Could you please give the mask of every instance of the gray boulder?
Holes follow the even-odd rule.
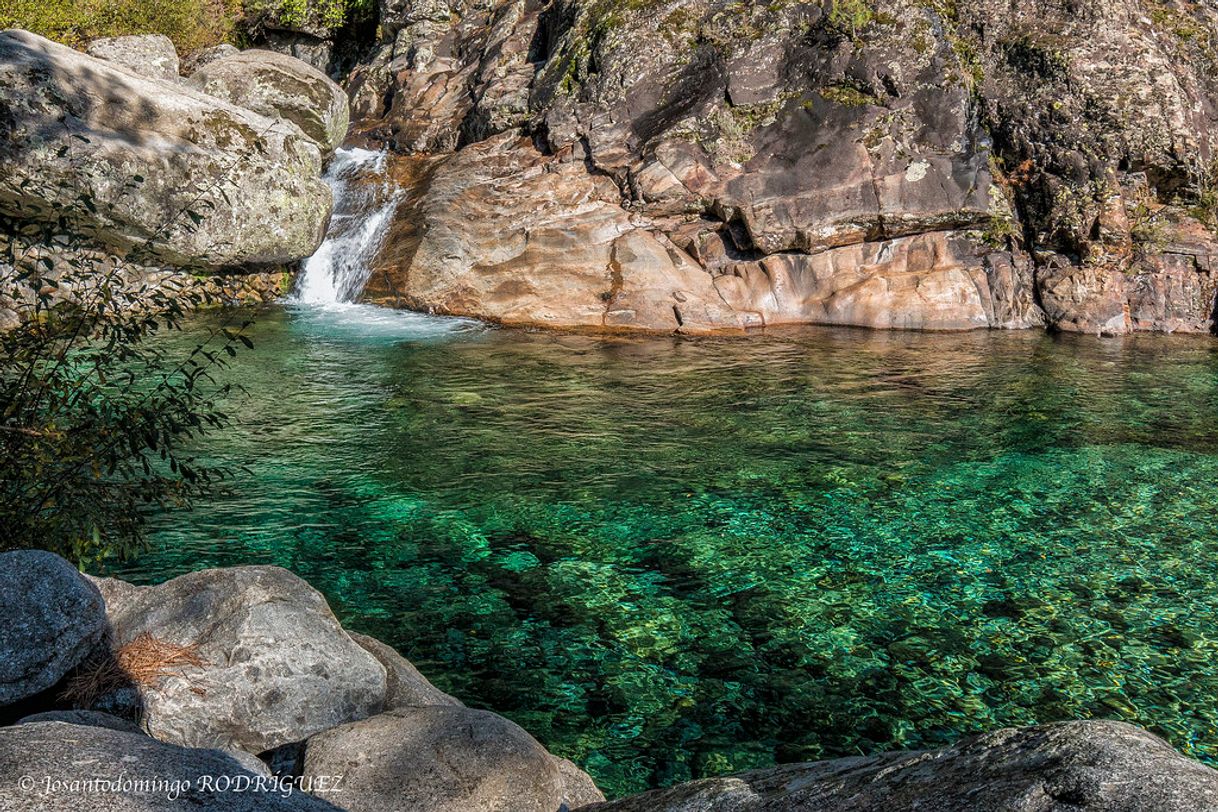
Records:
[[[370,636],[349,632],[350,638],[377,659],[386,670],[387,681],[383,709],[388,710],[403,707],[413,707],[437,705],[464,706],[460,701],[436,688],[418,670],[415,666],[390,646]]]
[[[322,730],[379,712],[386,690],[385,667],[347,636],[330,610],[323,596],[295,575],[281,568],[256,566],[208,570],[188,574],[154,587],[133,588],[106,583],[105,594],[115,596],[107,608],[119,645],[145,633],[175,645],[193,645],[204,666],[183,666],[153,683],[138,686],[138,697],[102,697],[97,705],[118,711],[123,703],[131,704],[130,712],[141,714],[144,728],[157,739],[186,746],[229,747],[256,753],[302,739]]]
[[[178,55],[170,38],[160,34],[149,34],[101,38],[90,41],[85,49],[89,55],[118,64],[142,76],[172,81],[178,81],[180,66]]]
[[[339,812],[324,800],[299,792],[288,793],[222,751],[184,748],[159,742],[144,735],[60,722],[38,722],[0,729],[0,808],[8,812],[152,812],[182,808],[236,812]]]
[[[11,704],[52,687],[87,656],[104,638],[108,626],[101,594],[67,561],[49,552],[32,550],[20,550],[0,554],[0,706]]]
[[[954,746],[934,751],[884,754],[786,766],[701,781],[583,808],[588,812],[874,812],[889,812],[1044,812],[1199,812],[1218,810],[1218,772],[1179,754],[1161,739],[1133,725],[1107,721],[1080,721],[1014,729],[1006,729],[963,740]]]
[[[343,141],[350,123],[346,93],[322,72],[294,57],[271,51],[252,49],[203,65],[189,79],[187,84],[205,93],[267,116],[283,118],[295,124],[328,155]]]
[[[22,724],[56,722],[86,727],[97,727],[122,732],[133,733],[144,735],[143,731],[134,722],[106,713],[97,711],[74,709],[76,710],[56,710],[33,714],[20,719],[16,724]]]
[[[488,711],[438,706],[400,709],[320,733],[307,741],[303,777],[343,775],[342,785],[329,799],[350,812],[556,812],[563,799],[563,781],[555,761],[531,736],[511,722]]]
[[[47,219],[65,213],[72,229],[114,249],[140,248],[138,262],[208,267],[287,263],[311,254],[322,241],[332,206],[331,191],[321,179],[321,156],[316,144],[293,125],[265,117],[173,82],[142,77],[109,62],[91,57],[27,32],[12,30],[0,33],[0,107],[8,124],[0,129],[0,213],[24,220]]]

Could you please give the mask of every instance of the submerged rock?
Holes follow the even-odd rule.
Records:
[[[94,39],[87,44],[86,51],[89,55],[118,64],[142,76],[158,79],[178,81],[180,67],[178,55],[172,41],[162,34],[148,34]]]
[[[51,688],[95,649],[106,638],[107,622],[102,597],[96,588],[65,560],[49,552],[29,550],[0,553],[0,706],[8,705]]]
[[[1191,812],[1218,809],[1218,772],[1181,755],[1156,736],[1132,725],[1106,721],[1082,721],[1004,730],[969,738],[943,750],[886,754],[791,765],[701,781],[583,808],[587,812],[779,812],[921,812],[1065,812],[1071,810],[1162,812]]]
[[[140,252],[134,261],[209,268],[291,262],[311,254],[320,243],[333,205],[329,186],[321,180],[321,156],[317,145],[294,125],[263,116],[171,81],[151,79],[20,30],[0,32],[0,104],[6,125],[0,128],[0,213],[24,220],[42,220],[65,215],[69,228],[105,247]]]
[[[306,743],[303,776],[343,775],[341,787],[329,799],[350,812],[555,812],[563,801],[564,785],[557,762],[531,736],[511,722],[488,711],[440,706],[398,709],[320,733]]]
[[[386,671],[377,660],[349,638],[331,612],[323,596],[291,572],[275,567],[239,567],[195,572],[152,587],[134,588],[103,583],[109,617],[120,646],[143,634],[181,646],[191,646],[202,665],[183,665],[150,684],[137,685],[137,694],[101,698],[99,706],[123,708],[141,717],[144,728],[157,739],[186,746],[229,747],[256,753],[305,738],[329,727],[369,716],[381,709],[386,689]]]
[[[295,124],[328,155],[343,141],[349,124],[348,103],[344,92],[322,72],[294,57],[271,51],[251,49],[206,63],[198,68],[186,82],[190,87],[266,116],[283,118]]]
[[[34,722],[0,729],[0,808],[8,812],[148,812],[179,808],[241,812],[338,812],[335,806],[302,792],[286,792],[266,784],[261,790],[253,782],[262,774],[248,770],[242,762],[218,750],[184,748],[159,742],[142,734],[56,722]]]

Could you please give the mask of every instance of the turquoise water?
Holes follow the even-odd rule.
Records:
[[[611,795],[772,763],[941,744],[995,726],[1082,717],[1122,718],[1148,726],[1191,755],[1218,763],[1218,341],[1157,336],[1107,340],[1026,333],[912,334],[820,329],[728,340],[627,339],[512,331],[366,308],[341,311],[265,310],[252,333],[256,345],[228,373],[248,390],[228,405],[238,425],[205,441],[208,458],[248,466],[229,496],[155,519],[154,549],[117,572],[151,582],[201,567],[258,562],[289,566],[324,592],[345,624],[393,643],[446,691],[514,718],[549,748],[582,764]]]

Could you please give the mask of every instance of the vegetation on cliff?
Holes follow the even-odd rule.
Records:
[[[182,54],[226,42],[241,44],[256,40],[264,26],[287,30],[338,29],[350,21],[367,19],[376,9],[372,0],[205,0],[13,0],[0,10],[0,28],[21,28],[73,47],[80,47],[93,38],[143,34],[164,34]]]

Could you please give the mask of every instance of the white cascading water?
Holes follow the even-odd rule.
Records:
[[[380,248],[399,201],[399,191],[386,173],[386,152],[352,148],[337,150],[326,172],[326,179],[334,193],[334,211],[325,239],[316,252],[303,262],[294,298],[299,303],[317,305],[335,305],[354,301],[362,291],[372,271],[372,264]]]

